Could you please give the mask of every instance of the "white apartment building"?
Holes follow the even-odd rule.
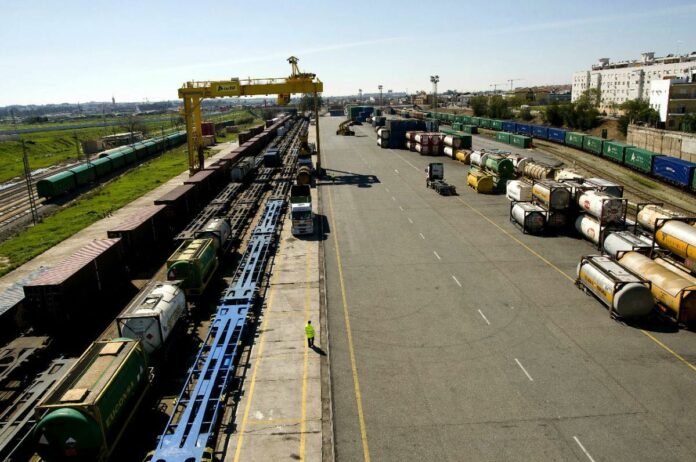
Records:
[[[572,101],[576,100],[585,91],[589,88],[599,89],[601,95],[600,100],[600,110],[607,110],[628,100],[641,98],[649,101],[650,93],[650,82],[654,80],[673,79],[686,79],[693,82],[696,78],[696,52],[686,55],[675,56],[671,55],[656,58],[653,52],[642,53],[640,60],[611,63],[608,58],[603,58],[589,70],[574,73],[572,83]]]

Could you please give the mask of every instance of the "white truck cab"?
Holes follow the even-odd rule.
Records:
[[[292,235],[308,235],[314,233],[314,215],[312,210],[311,195],[311,190],[309,185],[295,185],[291,187],[291,197],[290,195],[291,211]]]

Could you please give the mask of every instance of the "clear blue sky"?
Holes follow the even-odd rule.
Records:
[[[515,1],[312,1],[306,0],[200,1],[124,0],[116,1],[82,0],[3,0],[2,9],[0,73],[3,82],[0,92],[0,105],[110,100],[112,93],[118,101],[177,99],[176,89],[186,80],[204,80],[234,77],[280,77],[289,74],[288,55],[299,56],[301,69],[316,73],[325,83],[326,95],[356,94],[358,88],[373,92],[381,82],[386,90],[430,89],[429,75],[440,74],[440,89],[483,90],[512,78],[523,78],[516,85],[570,83],[572,72],[585,69],[602,56],[614,60],[635,58],[643,51],[655,51],[658,55],[696,50],[696,3],[683,1],[599,0],[565,2],[545,0]]]

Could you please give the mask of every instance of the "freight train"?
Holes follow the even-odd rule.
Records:
[[[173,281],[153,281],[146,285],[117,318],[118,338],[93,343],[59,383],[42,401],[38,407],[40,417],[33,434],[37,452],[48,460],[104,460],[108,458],[147,390],[151,380],[152,359],[161,354],[186,310],[183,280]],[[211,355],[205,363],[211,367],[201,372],[194,368],[187,380],[186,393],[191,389],[188,385],[202,377],[197,386],[205,396],[196,395],[196,412],[217,415],[223,404],[220,398],[228,385],[235,355],[246,324],[247,313],[254,305],[258,293],[256,289],[274,247],[286,201],[287,192],[297,160],[296,154],[287,155],[292,139],[277,145],[280,136],[270,143],[270,149],[279,149],[287,159],[285,168],[275,183],[261,220],[252,233],[247,250],[240,263],[233,282],[223,299],[211,326],[211,332],[195,362],[200,365],[202,356]],[[264,168],[231,210],[231,201],[237,194],[240,184],[229,183],[174,240],[181,240],[190,234],[217,251],[223,247],[219,241],[223,239],[238,239],[278,169]],[[263,143],[288,120],[284,118],[239,148],[237,154],[248,152],[263,153],[254,143]],[[224,237],[210,226],[222,216],[229,228]],[[167,447],[166,441],[177,437],[178,433],[171,434],[169,427],[160,440],[160,450]],[[205,448],[192,444],[189,450],[199,455]],[[230,323],[235,326],[233,337],[225,334]],[[195,428],[185,424],[185,435],[192,435]],[[288,139],[294,138],[298,130],[290,129]],[[177,406],[186,406],[187,400],[180,399]],[[304,123],[295,125],[306,131],[308,125]],[[241,309],[230,309],[230,304],[240,305]],[[207,426],[207,437],[215,433]],[[175,207],[178,201],[171,201],[168,206]],[[201,422],[194,411],[193,420]],[[177,451],[188,450],[179,446]],[[226,169],[229,182],[229,165]]]
[[[462,134],[473,133],[479,128],[483,128],[497,131],[496,140],[524,148],[530,148],[534,138],[545,140],[569,146],[602,157],[653,177],[659,180],[696,193],[696,163],[656,153],[615,141],[552,127],[528,124],[519,122],[437,112],[427,112],[406,110],[401,112],[402,116],[425,120],[433,119],[446,124],[451,124],[453,128],[460,130]]]

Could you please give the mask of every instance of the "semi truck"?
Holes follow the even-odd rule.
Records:
[[[291,208],[292,235],[308,235],[314,233],[314,215],[312,210],[311,195],[311,190],[309,185],[293,185],[291,188],[291,194],[290,198]]]

